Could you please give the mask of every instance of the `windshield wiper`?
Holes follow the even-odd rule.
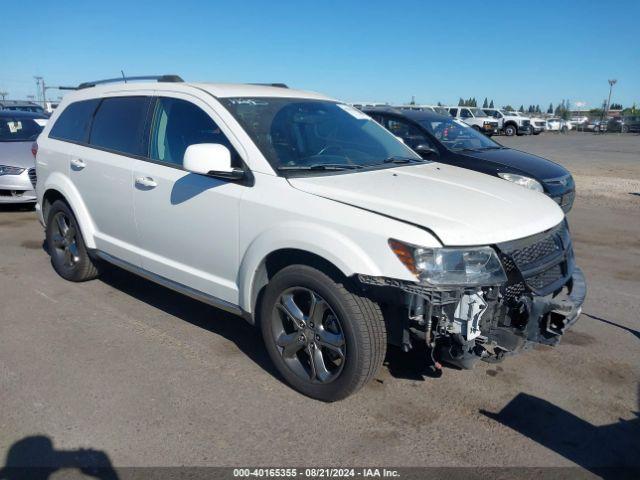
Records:
[[[419,163],[423,163],[427,161],[422,159],[417,158],[407,157],[396,156],[392,156],[387,158],[381,163],[390,163],[399,164],[414,163],[418,162]]]
[[[281,166],[276,169],[282,171],[312,171],[316,170],[325,171],[334,171],[345,170],[358,169],[363,168],[362,166],[353,164],[314,164],[310,165]]]

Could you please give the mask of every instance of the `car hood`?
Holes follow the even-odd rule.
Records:
[[[14,166],[24,168],[31,168],[35,166],[35,161],[31,151],[32,141],[26,142],[0,142],[0,165]]]
[[[500,171],[500,166],[505,166],[504,171],[509,171],[509,169],[516,169],[526,175],[530,175],[538,180],[543,180],[553,179],[568,175],[570,172],[563,167],[551,161],[544,158],[514,149],[505,148],[499,149],[468,152],[462,153],[466,156],[494,163]]]
[[[500,179],[465,169],[437,163],[429,163],[388,169],[324,176],[289,178],[291,185],[299,190],[377,213],[426,228],[434,233],[444,245],[455,246],[493,244],[525,237],[544,231],[560,223],[565,216],[558,205],[546,196]]]

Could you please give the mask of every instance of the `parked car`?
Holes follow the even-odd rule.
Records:
[[[19,111],[0,111],[0,204],[13,203],[35,203],[36,199],[35,187],[36,181],[35,161],[32,151],[32,145],[42,130],[43,126],[41,122],[46,121],[46,117],[38,114]]]
[[[433,105],[401,105],[393,108],[413,110],[422,110],[429,111],[443,115],[450,116],[449,112],[447,108],[443,106]]]
[[[28,101],[6,100],[0,100],[0,110],[19,111],[29,112],[43,115],[48,116],[42,106],[34,102]]]
[[[483,133],[488,136],[491,136],[499,133],[499,122],[495,119],[489,116],[482,110],[478,108],[461,106],[457,107],[446,107],[451,116],[465,123],[478,131]]]
[[[567,133],[568,131],[574,129],[570,122],[564,120],[560,118],[548,118],[547,121],[547,125],[546,127],[547,131],[552,131],[564,133]]]
[[[119,266],[160,284],[239,315],[261,329],[268,354],[284,379],[300,392],[326,402],[344,398],[374,378],[384,359],[387,342],[408,350],[422,341],[436,360],[470,368],[478,359],[499,360],[534,343],[553,345],[579,316],[586,289],[583,275],[575,265],[570,233],[562,210],[545,195],[484,174],[423,159],[360,110],[322,95],[277,86],[187,83],[175,76],[164,76],[145,83],[86,83],[65,97],[37,141],[38,215],[45,228],[46,243],[54,270],[70,281],[90,280],[99,274],[99,259]]]
[[[537,135],[547,130],[547,123],[545,119],[544,118],[536,117],[532,117],[530,120],[531,132],[532,134]]]
[[[569,212],[572,208],[575,196],[575,183],[570,173],[563,167],[549,160],[527,153],[502,146],[493,140],[481,135],[475,130],[448,117],[424,111],[405,111],[389,107],[368,108],[364,111],[424,158],[480,172],[504,179],[533,190],[545,193],[560,205],[565,212]]]
[[[511,111],[504,111],[500,109],[483,108],[483,111],[489,116],[498,119],[500,131],[507,136],[520,135],[524,135],[537,132],[531,130],[530,118],[521,115],[517,112]]]
[[[616,132],[626,133],[631,132],[640,132],[640,116],[627,116],[623,117],[619,117],[610,119],[607,123],[607,131]]]

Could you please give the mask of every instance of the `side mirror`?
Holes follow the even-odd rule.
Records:
[[[413,149],[423,158],[428,158],[432,156],[436,156],[439,155],[439,152],[431,146],[423,144],[421,144],[417,146]]]
[[[243,178],[245,174],[243,170],[233,168],[231,164],[231,153],[226,146],[219,144],[192,144],[186,149],[183,160],[183,167],[189,172],[227,179],[234,180],[238,180]]]

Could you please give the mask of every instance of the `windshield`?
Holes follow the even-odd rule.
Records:
[[[34,141],[41,132],[43,127],[37,123],[33,118],[25,118],[0,117],[0,142],[21,142]]]
[[[476,117],[486,117],[487,115],[484,111],[479,108],[470,108],[471,111],[475,118]]]
[[[444,107],[436,106],[437,107],[432,107],[434,112],[442,115],[449,116],[450,116],[450,114],[448,110]]]
[[[367,115],[352,107],[328,101],[290,98],[242,98],[220,99],[239,122],[275,170],[334,169],[353,169],[396,163],[421,162],[420,157]]]
[[[498,144],[461,121],[454,119],[431,119],[421,121],[420,124],[424,127],[447,148],[453,151],[497,149],[503,148]]]

